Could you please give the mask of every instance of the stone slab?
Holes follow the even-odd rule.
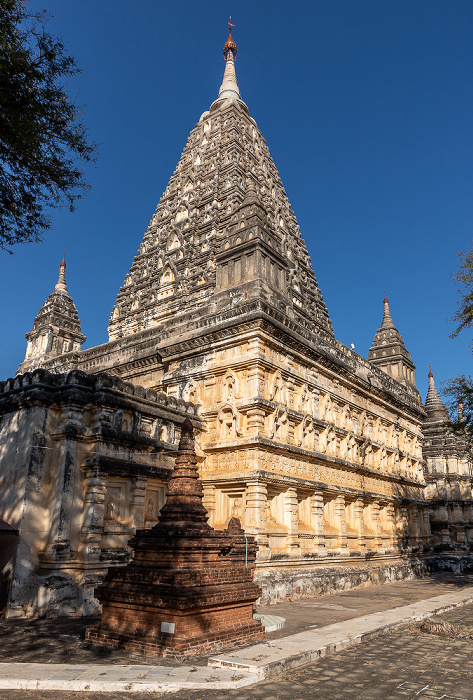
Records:
[[[417,602],[338,623],[288,636],[277,640],[262,643],[235,652],[209,657],[209,666],[228,668],[241,672],[254,674],[259,680],[270,677],[314,660],[325,655],[339,651],[368,637],[411,622],[418,621],[430,616],[473,601],[473,585],[461,590]]]
[[[268,633],[282,629],[285,627],[286,621],[284,617],[275,615],[265,614],[255,614],[252,616],[262,624],[264,628],[266,633]]]
[[[100,692],[175,692],[188,689],[204,690],[235,689],[247,686],[357,644],[367,638],[473,601],[473,585],[453,592],[420,601],[314,629],[305,629],[299,633],[255,645],[234,652],[210,657],[208,667],[183,666],[174,667],[131,665],[91,665],[16,663],[0,663],[0,689],[85,691]]]
[[[169,668],[164,673],[148,666],[125,667],[121,669],[115,666],[95,666],[84,673],[84,669],[62,664],[60,675],[56,664],[0,664],[0,689],[85,691],[98,692],[173,692],[183,689],[229,689],[242,687],[254,683],[254,676],[235,672],[229,669],[204,667],[194,671],[193,667]]]

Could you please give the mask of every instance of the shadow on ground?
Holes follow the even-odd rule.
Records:
[[[258,611],[286,617],[286,628],[265,636],[268,640],[281,638],[311,628],[318,628],[371,613],[401,606],[446,593],[455,589],[473,585],[473,576],[440,572],[425,578],[354,589],[335,594],[289,600],[285,603],[271,606],[257,606]],[[188,665],[207,666],[207,657],[192,657],[182,662],[169,659],[151,658],[129,654],[123,651],[94,647],[84,642],[86,628],[100,619],[96,617],[78,618],[61,617],[42,619],[18,619],[0,620],[0,662],[92,664],[138,664],[170,666]]]

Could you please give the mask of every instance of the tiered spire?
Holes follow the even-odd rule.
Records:
[[[384,304],[384,311],[381,329],[385,330],[386,329],[395,329],[394,323],[391,317],[389,307],[389,302],[386,293],[385,289],[385,294],[383,302]]]
[[[202,116],[190,135],[179,162],[162,197],[119,294],[110,319],[109,334],[111,340],[170,324],[185,323],[186,314],[213,315],[227,309],[235,310],[236,300],[262,300],[294,323],[303,324],[305,331],[318,333],[324,339],[333,338],[333,330],[296,219],[265,141],[240,96],[234,65],[237,50],[230,21],[228,38],[224,46],[225,71],[218,97]]]
[[[26,334],[27,344],[26,356],[18,371],[20,373],[24,373],[42,365],[49,360],[71,351],[79,352],[86,338],[82,333],[77,310],[72,299],[68,293],[65,276],[66,263],[64,255],[59,268],[59,277],[54,289],[38,312],[31,331]]]
[[[160,511],[160,523],[167,525],[177,525],[188,529],[197,524],[199,528],[210,528],[207,523],[208,519],[207,511],[203,505],[203,488],[199,477],[193,435],[193,427],[190,420],[186,419],[182,425],[179,446],[173,474],[168,484],[166,503]]]
[[[404,342],[401,335],[395,326],[390,313],[389,302],[385,292],[384,301],[384,311],[382,323],[375,336],[371,347],[368,354],[368,359],[388,374],[402,383],[415,387],[415,380],[414,376],[415,368],[409,353],[405,347]]]
[[[428,374],[429,382],[428,391],[425,404],[425,409],[429,420],[450,420],[448,411],[445,405],[442,401],[436,389],[432,371],[429,364],[429,376]]]

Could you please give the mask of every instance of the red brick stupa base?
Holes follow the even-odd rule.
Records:
[[[169,483],[166,505],[161,510],[159,522],[151,529],[138,531],[129,542],[135,553],[129,566],[109,569],[106,579],[94,592],[103,607],[101,621],[86,631],[86,639],[94,644],[152,656],[173,656],[203,654],[227,647],[263,639],[264,629],[253,617],[253,606],[262,591],[253,583],[256,555],[254,539],[249,537],[247,543],[239,521],[233,517],[227,530],[217,532],[207,524],[207,512],[202,503],[203,488],[198,476],[192,425],[187,419],[183,425],[174,473]]]

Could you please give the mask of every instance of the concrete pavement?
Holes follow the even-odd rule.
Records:
[[[473,601],[473,586],[443,584],[432,581],[427,584],[417,583],[418,594],[429,590],[436,595],[417,600],[407,605],[392,605],[393,600],[399,600],[399,591],[416,587],[417,582],[401,582],[374,589],[351,591],[342,594],[301,600],[293,603],[294,614],[301,603],[304,619],[308,612],[303,607],[312,601],[315,609],[328,605],[328,610],[345,616],[350,614],[350,606],[337,604],[336,600],[358,600],[356,612],[368,611],[376,597],[384,601],[383,609],[366,614],[355,615],[331,624],[314,624],[314,620],[324,616],[317,614],[296,634],[285,634],[285,629],[271,636],[263,643],[210,657],[208,666],[166,665],[166,660],[160,660],[159,665],[107,664],[6,663],[0,663],[0,689],[100,692],[176,692],[182,690],[212,690],[237,689],[274,676],[347,648],[373,636],[426,617]],[[283,606],[273,606],[272,610],[280,615]]]

